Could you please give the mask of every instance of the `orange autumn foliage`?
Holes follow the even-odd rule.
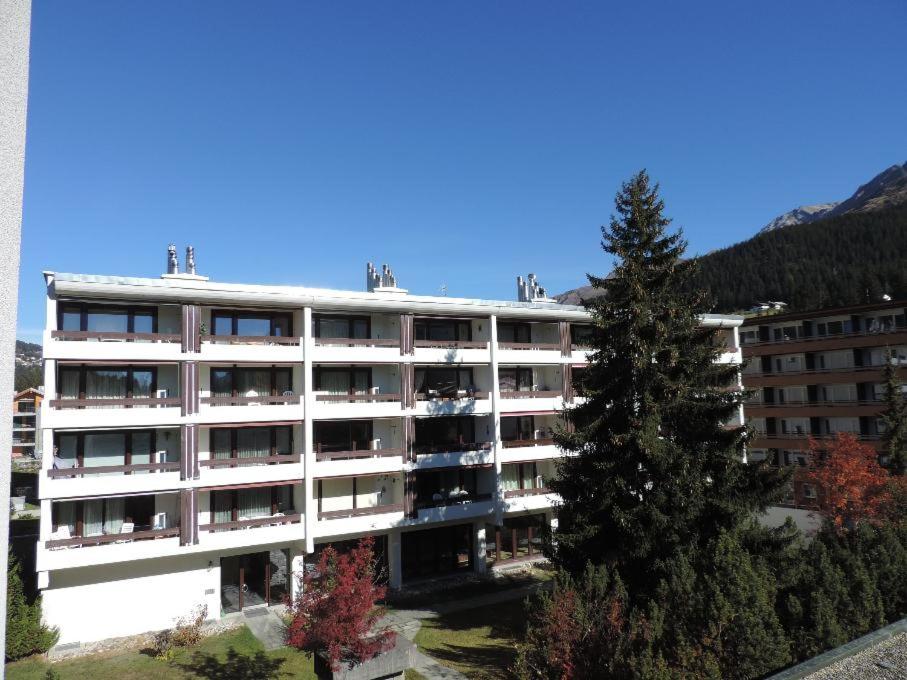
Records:
[[[806,478],[817,487],[819,512],[833,523],[838,531],[851,528],[862,521],[875,522],[883,517],[890,499],[889,472],[878,464],[878,453],[871,447],[861,443],[852,433],[838,433],[830,444],[823,447],[814,440],[810,440],[812,466]]]

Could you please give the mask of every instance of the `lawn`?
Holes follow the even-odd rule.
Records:
[[[172,662],[160,660],[136,650],[132,650],[114,654],[96,655],[50,664],[42,659],[33,658],[6,665],[7,680],[45,680],[48,667],[53,669],[60,680],[74,680],[88,678],[92,680],[119,680],[129,677],[158,680],[184,680],[188,678],[207,678],[213,680],[266,680],[273,677],[315,680],[312,661],[299,652],[286,648],[267,653],[246,626],[207,638],[194,648],[179,651]]]
[[[522,598],[494,605],[459,611],[424,620],[415,640],[420,650],[444,665],[451,667],[476,680],[495,680],[512,677],[510,670],[516,655],[515,644],[522,639],[525,629],[525,617]]]

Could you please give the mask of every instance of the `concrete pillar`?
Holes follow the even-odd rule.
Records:
[[[298,547],[292,547],[290,550],[290,568],[291,572],[289,576],[289,593],[291,601],[296,599],[302,591],[302,580],[304,573],[304,566],[305,550]]]
[[[474,522],[473,559],[474,563],[473,567],[476,574],[484,574],[487,572],[486,551],[486,525],[484,521]]]
[[[497,330],[496,315],[491,315],[489,319],[490,335],[490,355],[492,378],[491,403],[494,432],[493,451],[495,482],[495,524],[500,525],[503,520],[503,487],[501,453],[503,449],[501,440],[500,405],[500,392],[497,351],[498,335]]]
[[[390,531],[388,535],[387,547],[388,553],[389,587],[393,590],[398,590],[402,588],[402,547],[401,532],[398,528]]]
[[[311,306],[303,309],[303,399],[304,409],[303,432],[303,446],[304,474],[303,484],[305,501],[304,514],[305,538],[305,550],[308,554],[314,551],[314,541],[315,523],[317,519],[317,500],[314,494],[313,476],[315,468],[315,455],[313,437],[313,418],[315,402],[313,370],[312,360],[314,349],[313,322]]]

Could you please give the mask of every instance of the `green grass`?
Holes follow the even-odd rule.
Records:
[[[451,667],[476,680],[495,680],[513,677],[510,672],[516,655],[515,645],[523,638],[525,627],[525,617],[522,600],[518,599],[495,605],[460,611],[424,621],[415,639],[420,650],[444,665]]]
[[[137,650],[91,656],[50,664],[37,657],[6,665],[7,680],[45,680],[47,669],[52,667],[60,680],[119,680],[126,678],[157,680],[184,680],[188,678],[233,678],[244,680],[268,678],[267,669],[275,669],[278,677],[306,680],[315,680],[312,661],[296,650],[285,648],[265,653],[262,646],[247,627],[243,627],[204,639],[197,647],[179,650],[173,660],[169,662],[152,657]]]

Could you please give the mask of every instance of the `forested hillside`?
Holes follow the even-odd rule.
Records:
[[[744,242],[700,257],[696,284],[712,292],[716,312],[728,312],[746,309],[758,300],[778,300],[788,302],[792,311],[879,300],[884,293],[896,298],[907,297],[907,204],[873,212],[852,213],[812,223],[786,227],[760,234]]]

